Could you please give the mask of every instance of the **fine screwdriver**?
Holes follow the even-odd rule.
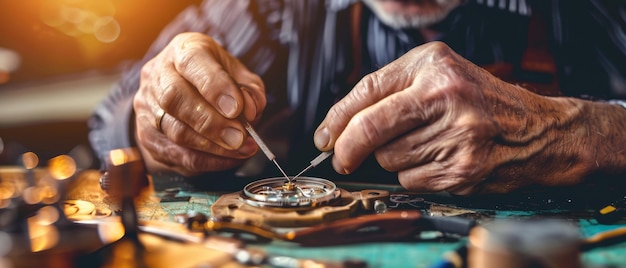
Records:
[[[272,161],[286,179],[291,183],[291,179],[286,174],[276,160],[275,156],[263,141],[248,121],[242,117],[240,119],[244,127],[252,137],[258,145],[261,150],[266,156],[270,161]]]
[[[310,165],[308,166],[292,178],[294,179],[298,177],[304,173],[305,172],[314,167],[315,167],[333,154],[333,153],[332,149],[331,151],[327,151],[320,153],[317,157],[310,161]]]

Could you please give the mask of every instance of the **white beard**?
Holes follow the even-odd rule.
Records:
[[[443,20],[452,10],[460,5],[464,0],[432,0],[432,3],[425,3],[430,5],[424,13],[420,14],[404,14],[400,12],[388,12],[381,7],[381,1],[388,1],[386,0],[362,0],[375,14],[384,24],[395,29],[418,28],[426,27],[437,23]],[[420,1],[423,3],[429,1]]]

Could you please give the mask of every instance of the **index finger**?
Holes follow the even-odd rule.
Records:
[[[343,131],[349,122],[356,114],[386,97],[403,90],[409,87],[414,81],[420,71],[421,67],[426,65],[433,60],[432,50],[439,51],[444,50],[445,44],[438,42],[431,42],[412,49],[404,55],[380,69],[363,77],[345,97],[338,102],[330,109],[325,118],[320,124],[317,129],[314,136],[314,142],[317,148],[323,151],[327,151],[333,148],[337,138]]]
[[[175,68],[179,74],[192,84],[207,101],[219,112],[226,118],[236,118],[242,111],[244,102],[242,93],[238,85],[223,66],[233,64],[227,61],[236,61],[216,43],[210,38],[200,35],[193,35],[186,38],[180,38],[181,42],[176,48],[176,55]]]
[[[389,101],[384,102],[388,96],[404,89],[405,82],[398,76],[387,77],[385,72],[368,75],[343,99],[332,107],[324,120],[317,129],[314,138],[315,145],[322,151],[327,151],[334,147],[335,156],[333,160],[333,167],[340,173],[349,174],[361,164],[363,160],[390,137],[395,136],[389,131],[395,131],[399,129],[382,124],[392,124],[394,120],[387,120],[390,114],[380,114],[388,110]]]
[[[343,132],[350,121],[358,113],[378,102],[384,98],[396,92],[403,90],[412,83],[408,79],[409,75],[398,74],[399,68],[389,65],[379,70],[370,74],[361,79],[359,83],[341,100],[331,107],[325,118],[320,124],[317,129],[314,136],[314,142],[317,148],[322,151],[327,151],[333,148],[338,137]]]

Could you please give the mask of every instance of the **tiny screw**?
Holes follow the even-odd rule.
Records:
[[[387,211],[387,207],[388,208],[386,203],[380,200],[375,200],[374,205],[374,211],[378,214],[384,213]]]

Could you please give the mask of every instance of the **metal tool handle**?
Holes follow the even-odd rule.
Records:
[[[258,145],[259,147],[269,160],[274,163],[274,164],[279,170],[282,174],[287,180],[287,181],[291,181],[291,178],[288,176],[286,174],[282,168],[278,163],[275,156],[263,141],[259,135],[257,133],[249,122],[242,116],[240,116],[239,119],[243,125],[244,127],[252,137]]]
[[[333,150],[329,151],[323,152],[311,161],[310,163],[312,167],[316,167],[319,164],[325,160],[333,154]]]
[[[276,158],[275,156],[263,141],[261,138],[248,121],[242,118],[240,120],[242,123],[244,127],[252,137],[258,145],[259,147],[269,160],[272,161]]]
[[[322,153],[312,160],[310,161],[310,165],[305,168],[295,176],[292,178],[294,179],[298,177],[304,173],[305,172],[314,167],[315,167],[328,158],[332,155],[334,151],[332,150],[330,151],[322,152]]]

